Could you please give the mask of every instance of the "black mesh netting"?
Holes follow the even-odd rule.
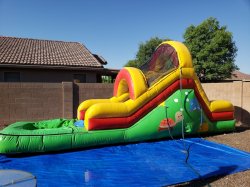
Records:
[[[156,49],[151,58],[147,63],[143,64],[140,68],[143,72],[147,80],[149,86],[151,86],[155,83],[161,78],[178,67],[179,63],[178,59],[177,54],[174,48],[168,44],[164,44],[162,45],[161,45]]]

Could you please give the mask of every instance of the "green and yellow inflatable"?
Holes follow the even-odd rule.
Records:
[[[235,125],[234,114],[234,107],[230,102],[222,100],[216,101],[209,101],[193,68],[191,56],[188,50],[182,43],[174,41],[167,41],[158,46],[153,55],[150,61],[145,64],[139,69],[128,67],[122,69],[117,76],[114,85],[113,97],[109,99],[93,99],[85,101],[79,105],[77,113],[79,119],[73,120],[58,119],[47,121],[33,122],[17,122],[7,127],[0,132],[0,153],[8,154],[23,153],[57,151],[84,148],[97,146],[152,140],[185,134],[190,134],[233,131]]]

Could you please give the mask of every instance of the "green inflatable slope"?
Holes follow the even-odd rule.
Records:
[[[0,131],[0,153],[8,154],[57,151],[75,149],[114,144],[143,141],[170,137],[171,136],[181,136],[182,132],[182,128],[185,134],[192,134],[214,132],[218,132],[233,131],[235,124],[235,120],[226,121],[210,122],[200,107],[198,102],[192,89],[185,89],[181,91],[177,91],[165,101],[146,115],[132,126],[126,129],[101,130],[95,131],[88,131],[83,127],[76,127],[74,124],[76,120],[59,119],[36,122],[18,122],[11,125]]]
[[[194,93],[194,90],[190,89],[185,89],[181,91],[177,91],[173,94],[163,103],[157,107],[131,127],[127,129],[125,133],[125,137],[127,141],[138,141],[145,140],[156,139],[174,136],[182,136],[182,128],[185,135],[189,134],[189,135],[209,133],[216,133],[230,131],[234,130],[235,124],[235,120],[223,121],[212,122],[207,118],[199,104]]]

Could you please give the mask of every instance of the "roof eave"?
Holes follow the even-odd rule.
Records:
[[[18,68],[27,69],[25,68],[32,69],[59,69],[76,70],[93,70],[95,71],[99,69],[104,69],[104,67],[102,66],[98,67],[90,66],[64,66],[48,65],[31,65],[25,64],[27,65],[19,64],[0,64],[0,67],[11,68]]]

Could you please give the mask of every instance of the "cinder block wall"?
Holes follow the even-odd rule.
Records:
[[[35,121],[51,119],[58,118],[66,118],[70,119],[76,117],[77,113],[77,108],[79,104],[83,101],[87,99],[96,98],[108,98],[112,97],[113,93],[113,84],[91,83],[82,83],[74,84],[71,82],[63,82],[61,83],[0,83],[0,129],[8,125],[17,121]]]
[[[78,93],[79,101],[80,103],[88,99],[107,98],[109,98],[113,96],[113,84],[103,83],[97,83],[93,84],[89,83],[79,83],[74,86],[78,86]],[[77,94],[76,92],[75,94]]]
[[[0,83],[0,128],[17,121],[34,121],[58,118],[76,118],[78,104],[87,99],[100,98],[110,98],[113,94],[113,84],[91,83],[82,83],[74,84],[71,82],[65,82],[61,83]],[[202,84],[203,87],[210,100],[215,100],[222,99],[231,101],[234,105],[236,110],[235,115],[237,121],[239,121],[250,125],[250,81],[234,81],[236,82],[220,83],[210,83]]]
[[[77,115],[77,109],[80,103],[88,99],[102,99],[109,98],[113,96],[113,84],[103,83],[94,83],[96,84],[90,83],[76,83],[78,84],[74,84],[74,92],[73,111],[73,116],[76,117]]]
[[[0,83],[0,126],[3,126],[12,123],[16,121],[31,121],[47,119],[52,118],[57,118],[62,116],[62,84],[58,83]]]

